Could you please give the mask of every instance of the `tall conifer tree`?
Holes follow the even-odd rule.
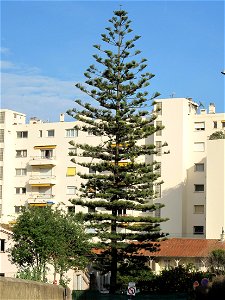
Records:
[[[153,216],[152,212],[157,208],[163,207],[154,205],[154,185],[159,176],[156,162],[146,163],[146,158],[157,152],[154,145],[145,143],[146,138],[162,128],[153,126],[158,113],[152,114],[144,107],[153,105],[154,99],[161,94],[155,93],[152,97],[148,97],[148,93],[145,89],[154,75],[143,70],[147,67],[146,59],[134,60],[135,56],[139,57],[140,51],[134,49],[135,43],[141,36],[133,35],[126,10],[117,10],[109,21],[111,26],[106,28],[106,33],[101,35],[103,43],[108,46],[94,45],[101,55],[93,55],[98,67],[91,65],[84,74],[86,78],[85,84],[76,83],[76,87],[90,97],[90,101],[85,102],[80,100],[75,101],[81,108],[74,108],[67,112],[82,125],[76,125],[77,129],[102,137],[103,142],[96,146],[82,144],[70,143],[81,149],[81,156],[93,158],[90,162],[83,162],[79,159],[71,158],[75,163],[84,167],[91,168],[94,172],[90,174],[77,174],[85,180],[81,187],[79,197],[70,201],[74,204],[97,209],[94,213],[84,214],[84,218],[94,231],[93,235],[99,238],[98,248],[105,249],[102,253],[102,262],[109,262],[105,266],[111,273],[110,291],[114,293],[116,289],[117,275],[119,261],[126,257],[130,259],[132,255],[136,256],[138,250],[143,249],[154,251],[155,247],[151,242],[156,241],[164,236],[160,231],[159,223],[165,220]]]

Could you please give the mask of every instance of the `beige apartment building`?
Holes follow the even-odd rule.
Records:
[[[165,152],[163,147],[161,152],[152,159],[161,163],[161,177],[164,182],[161,186],[160,197],[159,202],[165,204],[165,207],[161,209],[161,217],[168,217],[170,220],[162,224],[163,231],[169,233],[171,237],[176,237],[218,239],[225,225],[225,146],[225,140],[209,140],[209,136],[216,131],[221,131],[225,132],[225,113],[216,113],[215,105],[211,103],[208,109],[200,109],[196,103],[191,99],[181,98],[160,99],[156,105],[161,108],[156,124],[166,126],[161,132],[156,133],[153,139],[156,146],[160,147],[165,142],[169,143]]]
[[[158,154],[150,158],[146,156],[146,161],[153,160],[159,162],[161,178],[164,183],[156,187],[158,196],[153,203],[162,203],[166,206],[154,213],[158,216],[169,218],[169,220],[161,225],[163,231],[175,237],[219,238],[222,230],[225,226],[225,190],[224,186],[225,176],[225,140],[209,140],[209,136],[216,131],[225,130],[225,113],[215,113],[215,107],[212,103],[208,109],[199,109],[198,104],[187,98],[158,99],[156,106],[161,108],[155,125],[166,126],[163,130],[146,139],[145,143],[154,143],[159,150]],[[74,127],[77,122],[65,122],[63,113],[59,117],[59,122],[49,123],[32,117],[26,124],[26,116],[22,113],[5,109],[1,109],[0,114],[0,193],[1,219],[2,223],[14,222],[24,206],[29,205],[33,206],[60,205],[67,211],[76,212],[86,209],[79,206],[73,206],[69,200],[74,197],[81,182],[77,172],[93,172],[93,170],[76,165],[72,162],[68,152],[80,151],[68,143],[73,139],[78,143],[87,143],[95,146],[103,141],[101,137],[96,137],[87,133],[78,131]],[[85,159],[81,157],[77,159]]]

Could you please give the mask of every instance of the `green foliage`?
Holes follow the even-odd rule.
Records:
[[[225,274],[225,250],[220,249],[216,249],[211,252],[208,258],[208,263],[211,271],[217,274]]]
[[[225,139],[225,133],[222,131],[218,131],[214,132],[214,133],[210,135],[209,140],[210,140]]]
[[[81,150],[78,155],[92,160],[84,160],[73,158],[73,162],[83,167],[91,167],[95,174],[77,174],[84,180],[77,198],[70,201],[76,205],[80,205],[92,208],[98,208],[100,212],[85,214],[83,217],[96,236],[100,240],[99,247],[106,250],[101,254],[102,272],[111,271],[111,292],[115,292],[116,284],[117,268],[122,260],[120,257],[129,257],[141,249],[155,250],[150,243],[164,236],[160,231],[160,223],[167,219],[155,218],[152,213],[155,209],[163,206],[154,206],[154,185],[163,183],[159,178],[157,162],[146,163],[146,158],[150,161],[151,155],[157,153],[154,145],[146,145],[145,139],[164,127],[158,126],[154,128],[154,122],[157,117],[157,113],[150,114],[149,109],[154,103],[154,99],[161,94],[155,93],[149,98],[147,89],[150,79],[155,75],[144,71],[147,65],[145,58],[134,58],[142,52],[135,49],[135,42],[141,37],[136,35],[129,37],[132,31],[126,11],[120,10],[114,12],[114,16],[109,21],[111,27],[106,27],[106,34],[101,35],[105,46],[97,44],[93,46],[102,56],[96,54],[92,55],[98,66],[91,65],[84,74],[86,78],[85,84],[76,83],[76,87],[86,94],[90,102],[84,102],[79,99],[75,101],[77,106],[67,113],[79,122],[74,128],[102,137],[102,142],[96,146],[85,144],[79,144],[74,141],[69,142]],[[131,213],[120,213],[125,209]],[[137,159],[143,157],[143,162]]]
[[[179,266],[177,267],[171,267],[167,269],[162,270],[160,274],[153,277],[149,279],[149,281],[144,282],[140,282],[139,285],[142,291],[149,292],[162,293],[164,294],[181,292],[188,292],[193,290],[193,285],[194,281],[198,281],[200,283],[202,279],[206,277],[211,280],[211,274],[207,274],[203,272],[197,271],[189,266]]]
[[[209,291],[208,299],[211,300],[215,300],[213,299],[220,300],[224,300],[225,298],[225,277],[223,276],[219,276],[213,280],[212,285]]]
[[[14,245],[10,250],[10,260],[19,267],[20,272],[20,276],[27,276],[34,280],[46,281],[47,269],[47,265],[50,264],[54,267],[55,273],[59,273],[61,282],[65,281],[64,274],[71,268],[84,268],[87,263],[86,255],[90,249],[90,245],[88,242],[88,236],[85,234],[83,225],[70,215],[65,215],[59,209],[54,210],[49,207],[41,208],[34,207],[23,212],[18,218],[16,223],[13,228],[13,237]]]
[[[118,270],[118,285],[124,285],[128,286],[129,281],[130,282],[134,282],[138,284],[136,285],[139,285],[154,278],[155,276],[152,271],[146,263],[147,263],[148,258],[142,257],[138,257],[136,258],[132,257],[131,259],[127,258],[122,262],[120,264]]]
[[[31,269],[27,268],[18,272],[17,277],[18,278],[27,280],[42,281],[42,275],[39,270],[36,270],[38,269],[34,267]]]

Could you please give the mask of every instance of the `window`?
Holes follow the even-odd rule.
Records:
[[[222,124],[222,128],[225,128],[225,120],[221,121]]]
[[[4,142],[4,129],[0,129],[0,142]]]
[[[155,173],[159,175],[160,177],[161,175],[161,162],[157,162],[155,166]]]
[[[194,226],[193,229],[193,233],[196,234],[204,234],[204,226]]]
[[[156,127],[162,127],[162,121],[156,121]],[[161,136],[162,134],[162,130],[158,130],[156,133],[156,136]]]
[[[17,131],[17,138],[28,138],[28,131]]]
[[[0,166],[0,179],[3,179],[3,166]]]
[[[204,184],[195,184],[194,186],[195,192],[204,192]]]
[[[43,134],[42,130],[39,130],[39,137],[42,137],[43,135]]]
[[[41,150],[41,158],[49,158],[53,157],[53,150],[51,149],[44,149],[46,150]]]
[[[25,207],[23,206],[15,206],[15,213],[20,213],[24,211],[25,209]]]
[[[164,259],[164,267],[165,269],[169,269],[171,266],[171,260],[167,259]]]
[[[26,194],[26,188],[24,187],[16,187],[16,194]]]
[[[67,209],[68,213],[75,213],[75,206],[67,206]]]
[[[96,208],[94,207],[88,207],[88,213],[92,213],[96,212]]]
[[[66,176],[75,176],[76,174],[76,167],[69,167],[67,168],[67,172]]]
[[[162,142],[160,141],[156,141],[156,149],[157,153],[156,154],[157,156],[161,156],[162,154]]]
[[[2,199],[2,185],[0,185],[0,199]]]
[[[5,252],[5,239],[0,239],[0,252]]]
[[[196,163],[195,165],[195,169],[193,169],[197,172],[204,172],[204,163]]]
[[[194,205],[194,213],[197,214],[203,214],[204,212],[204,205]]]
[[[0,112],[0,122],[1,124],[5,122],[5,112]]]
[[[27,174],[27,169],[20,168],[22,169],[16,169],[16,176],[26,176]]]
[[[54,130],[47,130],[47,137],[54,137],[54,132],[55,134]]]
[[[162,197],[161,196],[161,184],[156,184],[155,187],[155,196],[158,198]]]
[[[118,209],[118,213],[117,214],[121,216],[124,215],[126,215],[126,209]]]
[[[74,129],[66,129],[66,137],[77,137],[78,135],[78,130],[73,128]]]
[[[96,171],[91,167],[89,167],[89,174],[96,174]]]
[[[197,152],[201,152],[205,151],[205,143],[203,142],[195,142],[194,145],[194,151]]]
[[[16,150],[16,155],[17,159],[19,157],[27,157],[27,150]]]
[[[69,195],[74,195],[76,192],[76,187],[74,186],[67,186],[67,192],[65,192]]]
[[[194,125],[195,130],[200,131],[206,130],[205,129],[205,122],[195,122]]]
[[[155,109],[156,107],[156,110],[157,115],[162,115],[162,102],[157,102],[156,105]]]
[[[77,155],[77,148],[75,147],[67,149],[69,150],[68,154],[74,156],[72,155]]]
[[[161,216],[161,210],[160,203],[155,203],[156,208],[155,213],[155,217],[156,217],[160,218]]]
[[[213,128],[215,128],[216,130],[217,126],[217,121],[213,121]]]
[[[3,148],[0,148],[0,161],[3,161]]]

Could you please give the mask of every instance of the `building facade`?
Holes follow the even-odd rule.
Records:
[[[225,169],[224,161],[225,157],[225,140],[209,140],[209,136],[217,131],[221,131],[225,132],[225,113],[216,113],[214,104],[210,104],[208,109],[200,109],[197,104],[190,99],[182,98],[158,99],[156,106],[162,108],[155,123],[166,127],[160,132],[155,134],[153,138],[156,146],[162,146],[166,141],[169,145],[161,150],[153,159],[159,162],[161,166],[161,177],[164,182],[161,186],[160,197],[159,202],[165,204],[165,207],[161,209],[161,217],[167,217],[171,219],[161,225],[163,231],[168,232],[171,237],[182,237],[193,238],[200,237],[204,238],[217,239],[220,235],[225,225],[224,208],[225,198],[224,189],[225,177],[224,179]]]
[[[160,109],[155,125],[164,126],[163,130],[146,139],[145,143],[154,143],[159,153],[152,156],[143,158],[147,161],[157,161],[160,166],[159,170],[163,184],[156,186],[157,197],[153,203],[163,203],[166,207],[156,210],[155,215],[170,219],[161,225],[163,231],[169,233],[171,237],[187,237],[218,238],[225,225],[225,210],[224,206],[225,200],[224,176],[225,164],[225,140],[209,140],[209,136],[214,132],[225,129],[225,113],[215,113],[215,106],[211,104],[208,112],[205,108],[199,111],[198,104],[189,99],[183,98],[158,99],[155,107]],[[86,208],[78,206],[73,206],[69,200],[74,197],[82,181],[76,173],[81,172],[91,173],[93,170],[74,164],[69,153],[80,151],[69,143],[72,139],[77,143],[87,143],[91,145],[96,145],[103,142],[103,138],[94,136],[74,129],[76,122],[64,122],[64,114],[60,115],[59,122],[47,123],[33,117],[27,124],[26,117],[23,113],[2,109],[0,113],[0,193],[1,219],[2,223],[14,222],[24,206],[29,205],[33,206],[60,205],[69,212],[78,212]],[[79,160],[84,159],[78,156]]]

